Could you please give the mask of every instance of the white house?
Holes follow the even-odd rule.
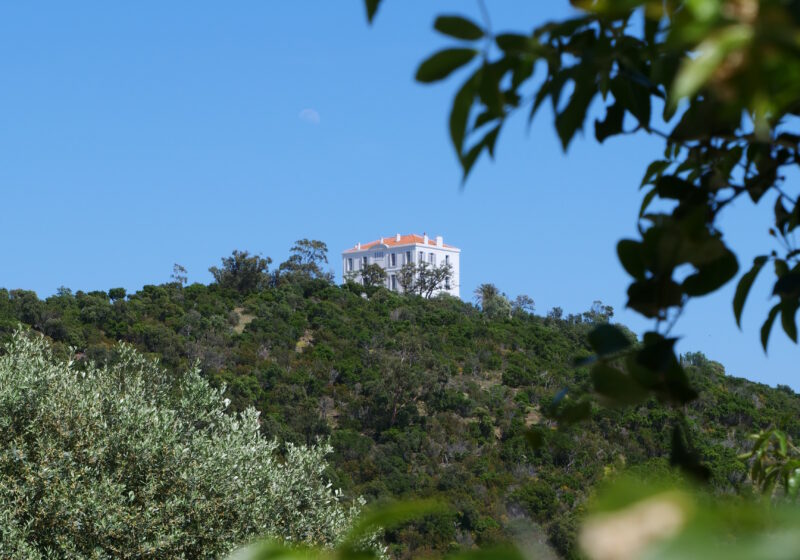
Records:
[[[452,274],[437,293],[444,292],[459,298],[460,270],[460,249],[444,243],[440,235],[431,240],[426,234],[420,235],[414,234],[402,235],[398,233],[394,236],[381,238],[365,244],[359,243],[342,253],[343,263],[343,273],[345,278],[351,277],[357,282],[361,282],[359,271],[370,264],[377,264],[387,271],[386,288],[395,291],[402,291],[398,276],[401,266],[411,263],[419,265],[424,262],[434,266],[448,264],[452,266]]]

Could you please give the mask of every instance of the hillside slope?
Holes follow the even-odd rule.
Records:
[[[519,313],[508,319],[491,320],[476,307],[448,297],[426,300],[377,290],[368,298],[322,279],[296,278],[245,294],[215,284],[182,286],[180,282],[148,287],[126,297],[121,289],[87,293],[64,290],[42,301],[33,292],[0,290],[0,335],[6,337],[20,322],[53,338],[66,354],[72,346],[84,361],[114,360],[116,340],[129,341],[175,371],[197,360],[213,383],[226,384],[234,409],[252,404],[262,411],[263,432],[287,441],[308,442],[328,436],[334,447],[332,481],[351,494],[363,494],[368,500],[422,496],[440,496],[453,505],[453,512],[386,535],[396,556],[434,552],[505,538],[521,524],[529,528],[526,538],[545,542],[562,557],[574,556],[574,522],[595,481],[629,464],[666,469],[672,411],[652,400],[639,408],[620,410],[597,409],[590,421],[568,430],[559,430],[541,414],[560,389],[580,390],[589,387],[588,372],[571,367],[575,359],[590,354],[583,339],[598,318],[589,313],[564,319]],[[745,446],[747,433],[774,424],[800,437],[800,400],[788,387],[776,389],[725,375],[722,367],[697,353],[683,357],[701,397],[687,409],[695,445],[712,468],[711,484],[720,492],[737,492],[746,480],[745,465],[735,457]],[[546,429],[546,445],[534,452],[525,441],[526,428],[539,423]]]

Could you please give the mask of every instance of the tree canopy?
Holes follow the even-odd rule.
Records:
[[[264,258],[258,255],[252,255],[247,251],[234,250],[230,257],[222,257],[222,267],[210,267],[209,269],[216,283],[222,287],[235,290],[241,293],[250,293],[266,287],[270,281],[268,266],[272,262],[270,257]],[[183,276],[176,281],[183,285]],[[178,274],[185,274],[185,269],[182,273],[178,270]]]
[[[286,542],[331,546],[343,537],[363,502],[344,503],[325,477],[326,455],[333,450],[326,444],[310,447],[287,444],[282,457],[278,442],[260,435],[259,413],[249,406],[236,415],[226,410],[230,401],[195,370],[169,373],[128,346],[118,347],[114,364],[103,367],[57,358],[41,336],[19,332],[4,346],[0,356],[0,554],[4,558],[215,558],[264,534]]]

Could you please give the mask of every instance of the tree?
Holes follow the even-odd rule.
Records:
[[[561,320],[563,316],[563,309],[560,307],[554,307],[547,313],[547,318],[554,321]]]
[[[485,283],[478,286],[475,290],[475,296],[482,310],[487,317],[491,319],[495,319],[510,318],[512,311],[512,306],[504,294],[500,293],[499,289],[493,284],[489,283]]]
[[[488,283],[483,283],[473,290],[476,301],[481,308],[483,308],[486,302],[499,295],[499,289],[494,284]]]
[[[108,296],[112,301],[116,301],[123,300],[126,296],[126,292],[125,288],[117,287],[119,288],[113,288],[108,291]]]
[[[422,262],[419,266],[413,263],[408,263],[402,266],[397,275],[397,280],[400,287],[405,294],[415,294],[430,299],[435,292],[445,287],[447,282],[452,275],[452,266],[448,263],[444,263],[440,265],[432,265],[426,262]]]
[[[369,289],[384,285],[386,278],[386,272],[380,265],[372,263],[365,266],[364,268],[357,272],[348,273],[347,280],[351,281],[360,276],[361,282],[365,289]]]
[[[800,162],[800,105],[800,61],[793,40],[800,29],[800,4],[795,0],[726,1],[718,0],[583,0],[570,3],[582,12],[563,21],[549,22],[528,32],[495,34],[487,20],[481,25],[461,16],[439,16],[433,28],[459,42],[434,54],[420,64],[415,78],[422,83],[439,82],[461,67],[471,69],[454,96],[449,121],[451,139],[466,178],[483,151],[492,157],[498,136],[511,115],[524,109],[532,119],[547,100],[555,113],[554,127],[565,151],[594,108],[603,116],[592,123],[598,143],[620,134],[649,134],[664,139],[664,157],[651,162],[643,173],[642,187],[647,187],[640,210],[638,238],[621,240],[616,247],[620,262],[631,277],[627,305],[655,322],[638,347],[623,343],[626,337],[609,326],[600,326],[591,343],[600,360],[593,367],[594,388],[625,387],[626,398],[645,398],[648,393],[681,406],[696,396],[675,353],[671,328],[691,299],[713,293],[735,277],[740,267],[735,253],[725,242],[717,217],[735,201],[757,203],[768,196],[775,207],[769,230],[779,246],[766,248],[740,280],[733,301],[734,317],[739,324],[744,303],[757,275],[770,263],[775,272],[771,296],[777,300],[760,329],[763,348],[779,315],[784,333],[797,342],[796,312],[800,307],[800,254],[792,235],[800,223],[800,196],[786,188],[785,173]],[[366,0],[368,19],[375,17],[380,0]],[[625,365],[625,372],[608,362]]]
[[[214,278],[215,282],[223,288],[232,289],[244,294],[260,290],[266,287],[269,283],[268,266],[272,261],[269,257],[265,258],[258,255],[250,255],[248,251],[233,250],[231,257],[222,258],[222,268],[214,267],[208,268]]]
[[[602,323],[608,323],[610,319],[614,316],[614,312],[613,307],[602,303],[603,302],[595,299],[590,310],[583,313],[583,317],[584,321],[597,324]]]
[[[512,307],[512,314],[516,315],[527,314],[532,315],[535,310],[535,303],[532,297],[525,294],[522,294],[517,296],[511,305]]]
[[[295,242],[295,244],[291,249],[291,254],[288,260],[279,265],[278,274],[289,278],[296,277],[301,277],[315,279],[321,278],[333,282],[333,277],[332,273],[323,271],[323,266],[328,263],[327,252],[327,246],[324,242],[317,240],[302,239]]]
[[[380,403],[379,414],[385,415],[384,428],[391,428],[396,425],[399,415],[420,402],[432,388],[436,378],[428,371],[435,366],[435,360],[430,351],[414,338],[400,335],[391,348],[379,347],[372,349],[372,357],[380,374],[375,382],[369,385],[366,390],[374,400]]]
[[[175,282],[184,287],[188,282],[187,269],[183,266],[177,263],[173,264],[173,271],[171,275],[171,279]]]
[[[403,293],[416,293],[417,267],[413,262],[404,264],[400,269],[397,275],[397,281]]]
[[[448,263],[444,263],[440,265],[432,265],[423,261],[416,269],[415,292],[429,300],[435,293],[443,288],[448,280],[452,275],[453,266]]]
[[[117,365],[100,368],[90,363],[79,370],[75,362],[58,360],[42,337],[17,332],[0,353],[0,456],[0,556],[10,558],[216,558],[258,536],[267,535],[282,541],[330,546],[342,539],[361,502],[346,506],[324,477],[328,444],[310,447],[287,444],[284,458],[278,455],[279,443],[264,439],[259,432],[259,415],[252,407],[237,415],[225,412],[229,402],[194,370],[175,377],[127,346],[120,347]]]

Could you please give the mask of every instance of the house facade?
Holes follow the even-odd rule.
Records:
[[[451,275],[435,293],[446,293],[459,298],[460,272],[460,249],[444,243],[442,235],[431,239],[426,235],[411,234],[405,235],[397,234],[390,237],[384,237],[368,243],[359,243],[342,253],[343,267],[343,275],[345,279],[351,278],[355,282],[362,282],[360,271],[370,264],[376,264],[382,267],[386,272],[385,286],[392,291],[403,292],[399,280],[400,268],[407,264],[438,266],[449,264],[452,268]]]

